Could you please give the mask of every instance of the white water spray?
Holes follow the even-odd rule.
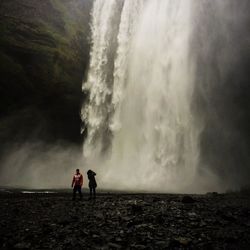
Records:
[[[92,34],[93,44],[91,52],[90,68],[87,81],[83,86],[84,90],[88,90],[90,97],[89,103],[83,107],[82,117],[87,125],[88,135],[84,147],[85,156],[99,174],[102,187],[121,189],[156,191],[182,191],[191,185],[196,172],[199,154],[198,145],[198,139],[199,131],[196,126],[191,110],[191,103],[194,80],[193,74],[193,63],[189,55],[189,51],[191,28],[191,2],[184,0],[175,0],[141,1],[125,0],[122,6],[116,1],[96,0],[93,7]],[[115,26],[112,20],[119,21],[119,27]]]

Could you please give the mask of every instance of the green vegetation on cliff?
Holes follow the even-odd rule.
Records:
[[[74,142],[80,142],[80,121],[79,112],[82,99],[81,86],[83,77],[87,67],[89,58],[89,23],[92,0],[87,0],[0,0],[0,72],[1,76],[0,91],[0,139],[2,143],[19,142],[36,139],[54,142],[58,140],[64,140]]]

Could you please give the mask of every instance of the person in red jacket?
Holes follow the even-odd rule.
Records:
[[[82,194],[81,190],[83,183],[83,177],[79,170],[80,169],[76,169],[76,172],[74,176],[73,175],[72,185],[71,185],[73,188],[73,200],[75,200],[76,196],[76,192],[78,192],[80,196],[80,199],[82,199]]]

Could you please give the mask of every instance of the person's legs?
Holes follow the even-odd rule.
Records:
[[[73,191],[73,198],[71,199],[75,200],[76,196],[76,192],[77,190],[76,186],[74,186]]]
[[[97,188],[93,187],[93,191],[94,199],[96,198],[96,189]]]
[[[89,199],[92,199],[92,195],[93,189],[90,185],[89,189],[90,191],[89,195]]]
[[[81,186],[78,186],[78,190],[80,197],[80,199],[82,199],[82,195]]]

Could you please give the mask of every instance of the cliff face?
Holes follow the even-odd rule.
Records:
[[[80,131],[80,121],[79,112],[82,99],[81,86],[89,58],[89,21],[92,4],[92,0],[45,0],[41,1],[27,0],[0,0],[0,73],[1,77],[0,90],[0,139],[3,146],[13,142],[17,143],[29,140],[40,140],[52,142],[59,140],[64,140],[76,143],[81,142]]]

